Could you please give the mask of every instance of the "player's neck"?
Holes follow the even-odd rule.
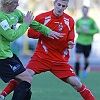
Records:
[[[62,16],[62,13],[57,14],[53,9],[53,14],[57,17],[58,17]]]
[[[84,19],[88,18],[88,16],[83,16]]]

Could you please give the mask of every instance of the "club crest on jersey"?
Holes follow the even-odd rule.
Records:
[[[63,27],[62,23],[60,23],[58,27],[58,30],[61,31],[62,31]]]

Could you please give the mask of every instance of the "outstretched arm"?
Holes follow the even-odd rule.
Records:
[[[39,32],[40,32],[50,38],[54,39],[54,38],[58,39],[64,36],[64,34],[59,33],[51,30],[51,29],[46,26],[39,23],[35,21],[34,20],[30,26],[32,28],[38,31]]]
[[[25,15],[23,19],[23,23],[18,27],[19,28],[15,30],[11,29],[9,23],[5,18],[1,17],[0,20],[1,24],[0,22],[0,34],[4,37],[5,37],[6,40],[10,41],[14,41],[15,40],[24,34],[27,30],[29,26],[32,21],[33,17],[33,15],[31,11],[28,11],[26,15]]]

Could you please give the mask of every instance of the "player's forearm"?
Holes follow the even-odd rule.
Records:
[[[99,29],[91,29],[93,30],[88,30],[88,32],[87,33],[92,35],[98,33],[99,33]]]
[[[76,28],[76,33],[78,34],[84,31],[80,28]]]
[[[12,30],[14,29],[9,28],[6,30],[5,30],[0,27],[0,32],[2,35],[3,36],[9,41],[13,41],[17,39],[24,34],[27,30],[29,26],[27,23],[22,23],[22,26],[21,24],[17,30]]]
[[[67,42],[71,41],[74,42],[75,34],[74,29],[72,29],[72,32],[71,30],[67,38]]]
[[[41,24],[40,23],[33,20],[31,25],[29,26],[32,28],[39,32],[40,32],[45,35],[47,36],[52,30],[49,28]]]

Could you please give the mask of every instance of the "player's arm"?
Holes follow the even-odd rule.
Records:
[[[74,31],[74,20],[71,22],[70,23],[73,23],[73,24],[71,24],[70,29],[67,40],[68,48],[68,49],[72,49],[73,48],[75,44],[74,45],[75,32]]]
[[[30,27],[39,32],[40,32],[50,38],[55,39],[53,38],[59,39],[59,38],[64,36],[64,34],[59,33],[51,30],[51,29],[44,25],[43,25],[40,23],[34,20],[32,20],[32,24],[31,22]],[[18,22],[22,22],[22,20],[24,16],[24,14],[23,13],[19,11],[20,21]]]
[[[45,35],[48,36],[48,33],[49,35],[52,30],[49,28],[45,26],[34,20],[33,20],[30,26],[32,28],[35,30],[38,30],[36,31],[40,32]]]
[[[76,27],[75,25],[76,29],[76,33],[78,34],[81,33],[82,30],[81,29],[79,24],[79,20],[76,21]]]
[[[17,30],[14,30],[10,28],[8,23],[7,20],[0,20],[1,23],[0,23],[0,33],[3,37],[5,37],[8,41],[13,41],[20,37],[20,36],[23,35],[26,31],[28,29],[29,26],[27,23],[24,22],[21,24]],[[3,24],[3,23],[5,23]],[[4,25],[6,25],[4,26]],[[5,27],[5,26],[7,26]]]
[[[30,27],[39,32],[40,32],[45,35],[48,36],[48,34],[50,34],[52,30],[49,28],[41,24],[35,20],[32,20],[32,24],[31,22]],[[17,22],[22,23],[23,21],[23,19],[25,15],[20,11],[18,9],[16,12],[19,18],[19,21]]]
[[[9,23],[8,24],[9,19],[8,21],[4,18],[1,17],[0,20],[0,33],[4,38],[5,36],[5,40],[6,39],[9,41],[14,41],[15,40],[25,33],[29,26],[32,21],[33,17],[32,12],[28,11],[26,15],[25,17],[24,15],[23,22],[19,27],[19,28],[15,30],[11,29]]]
[[[98,33],[99,33],[99,29],[97,25],[94,20],[92,20],[92,24],[91,27],[87,32],[87,33],[92,35]]]
[[[29,38],[35,38],[35,39],[41,37],[43,35],[41,31],[39,32],[32,28],[31,28],[28,30],[28,36]],[[47,32],[47,30],[46,29],[52,30],[47,27],[43,25],[44,19],[41,19],[41,15],[39,15],[35,17],[34,21],[40,25],[41,25],[41,28],[40,29],[42,28],[44,31],[43,32],[46,31]],[[50,38],[54,39],[54,38],[59,39],[59,37],[63,37],[64,36],[64,34],[61,34],[57,32],[52,31],[47,35]],[[47,28],[45,29],[45,28]],[[39,28],[39,27],[38,27]],[[45,34],[44,34],[45,35]]]
[[[43,34],[42,33],[37,31],[32,28],[29,28],[28,30],[28,34],[27,34],[29,38],[34,38],[35,39],[40,38]],[[44,20],[43,22],[43,19],[41,19],[41,15],[39,15],[35,17],[34,20],[42,24],[43,24]]]
[[[39,32],[40,32],[46,36],[53,39],[55,38],[58,39],[61,37],[64,37],[64,34],[59,33],[51,30],[51,29],[44,25],[39,23],[40,22],[38,22],[34,20],[33,20],[31,25],[29,26],[32,28],[38,31]]]
[[[59,33],[54,31],[47,27],[48,26],[42,25],[44,24],[38,21],[39,20],[37,16],[34,21],[33,19],[31,26],[30,24],[30,27],[39,32],[40,32],[46,36],[53,39],[55,38],[58,39],[65,36],[64,35],[64,34]]]

